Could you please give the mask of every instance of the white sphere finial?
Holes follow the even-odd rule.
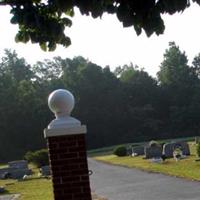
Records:
[[[49,95],[48,101],[48,105],[51,111],[55,114],[56,118],[57,119],[52,120],[48,127],[50,129],[55,129],[72,127],[81,125],[80,121],[70,116],[72,110],[73,110],[75,102],[74,97],[70,91],[63,89],[59,89],[54,91]]]
[[[48,105],[51,111],[55,114],[57,118],[64,116],[69,116],[74,107],[74,101],[75,103],[74,97],[70,91],[63,89],[59,89],[54,91],[49,95],[48,101]]]

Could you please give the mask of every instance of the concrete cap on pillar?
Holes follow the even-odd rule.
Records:
[[[70,116],[71,113],[74,107],[75,102],[73,94],[67,90],[63,89],[59,89],[54,91],[49,95],[48,101],[48,105],[50,109],[55,115],[56,119],[55,119],[49,124],[48,129],[71,128],[69,127],[79,126],[81,125],[80,121]]]

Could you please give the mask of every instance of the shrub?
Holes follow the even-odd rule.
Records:
[[[40,149],[42,150],[38,150],[33,152],[30,151],[25,154],[24,159],[28,161],[29,163],[33,163],[34,164],[38,167],[43,167],[41,166],[49,165],[48,150],[46,149]]]
[[[127,151],[126,146],[122,145],[118,146],[114,149],[113,154],[114,154],[121,157],[122,156],[126,156],[127,155]]]
[[[200,159],[200,142],[198,142],[196,148],[197,155]]]

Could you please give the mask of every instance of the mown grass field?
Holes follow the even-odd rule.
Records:
[[[5,164],[1,164],[0,162],[0,169],[6,167],[8,166]]]
[[[93,157],[97,160],[105,162],[110,164],[119,165],[125,166],[131,168],[136,168],[147,171],[161,173],[173,176],[181,177],[189,179],[196,180],[200,181],[200,160],[199,162],[195,161],[197,159],[196,152],[196,145],[190,141],[189,145],[190,143],[191,156],[190,156],[185,159],[181,160],[177,162],[173,159],[167,159],[165,162],[161,163],[153,163],[149,160],[145,159],[143,159],[143,156],[133,157],[128,156],[122,157],[118,157],[114,155],[110,154],[110,155],[97,156]]]
[[[5,193],[1,195],[8,194],[20,194],[20,196],[19,200],[53,200],[53,189],[51,179],[44,178],[40,178],[37,176],[38,172],[38,169],[34,168],[34,173],[32,177],[30,179],[22,181],[12,180],[11,179],[5,180],[0,180],[0,186],[4,186],[6,189],[6,193]],[[98,195],[93,194],[93,200],[106,200],[106,199],[96,196]]]
[[[33,166],[31,166],[29,167],[33,169],[33,174],[30,179],[22,181],[12,180],[13,179],[4,180],[0,180],[0,186],[4,186],[6,190],[6,194],[20,194],[20,200],[49,200],[53,199],[53,193],[51,179],[42,178],[38,177],[38,174],[39,170]]]
[[[10,180],[11,181],[7,181],[7,185],[4,180],[0,182],[0,185],[5,185],[6,187],[7,192],[13,194],[20,194],[20,200],[48,200],[53,199],[52,189],[51,180],[46,179],[42,179],[34,178],[32,180],[22,181],[19,182]]]

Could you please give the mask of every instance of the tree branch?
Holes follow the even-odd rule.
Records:
[[[12,6],[17,4],[14,2],[10,2],[0,1],[0,6],[4,6],[8,5]]]

